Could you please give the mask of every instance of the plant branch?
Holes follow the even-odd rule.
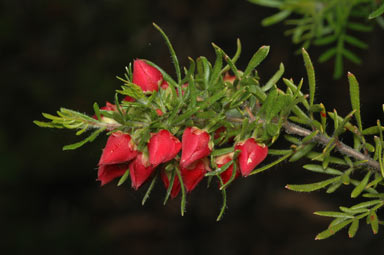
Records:
[[[357,151],[351,147],[339,141],[338,141],[336,145],[336,149],[342,154],[362,161],[366,161],[365,165],[369,166],[369,168],[375,170],[373,171],[380,172],[380,167],[379,162],[376,161],[369,156]],[[304,137],[310,135],[313,131],[309,130],[297,125],[287,121],[283,125],[283,127],[288,134],[293,134]],[[322,145],[326,145],[330,142],[331,138],[329,138],[321,134],[318,134],[312,139]]]

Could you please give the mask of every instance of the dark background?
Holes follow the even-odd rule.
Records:
[[[113,98],[114,92],[121,84],[114,76],[123,74],[125,66],[135,58],[148,58],[172,74],[173,70],[168,51],[158,32],[152,26],[152,22],[159,24],[170,37],[182,65],[186,65],[188,56],[195,58],[202,55],[214,62],[213,41],[231,55],[235,50],[236,38],[241,38],[244,51],[238,65],[243,69],[252,55],[261,45],[271,45],[270,55],[258,69],[264,82],[278,69],[279,62],[284,62],[286,69],[284,77],[298,79],[306,75],[301,57],[292,53],[297,49],[283,33],[285,28],[280,25],[264,28],[259,25],[261,19],[275,12],[244,1],[216,0],[196,1],[178,0],[148,1],[99,0],[89,1],[67,0],[27,1],[1,0],[0,5],[0,78],[1,82],[0,171],[0,254],[256,254],[358,254],[383,252],[382,231],[374,237],[369,227],[363,223],[356,237],[350,240],[344,230],[326,241],[314,241],[315,235],[326,228],[330,220],[311,214],[317,210],[337,210],[337,206],[357,203],[349,198],[350,187],[344,187],[333,196],[322,193],[302,194],[285,190],[286,183],[303,183],[321,180],[322,176],[310,175],[301,169],[300,165],[286,164],[273,168],[267,173],[238,180],[229,188],[228,207],[222,222],[215,221],[221,202],[220,194],[213,185],[207,190],[202,183],[188,198],[187,213],[183,218],[179,214],[179,198],[163,207],[164,187],[157,185],[145,207],[140,205],[146,187],[135,193],[128,184],[118,189],[113,182],[101,188],[96,180],[96,165],[106,140],[105,136],[78,150],[62,152],[62,146],[79,140],[72,132],[64,130],[50,130],[39,128],[31,122],[37,119],[42,121],[41,112],[53,113],[61,107],[92,113],[92,105],[95,101],[102,105]],[[384,39],[382,30],[376,27],[375,31],[363,36],[370,46],[369,50],[357,52],[362,56],[364,65],[360,66],[347,64],[347,68],[357,76],[361,86],[361,101],[364,124],[373,125],[382,115],[381,107],[384,82],[383,73]],[[335,109],[343,116],[350,111],[347,76],[338,81],[332,80],[333,64],[316,64],[318,87],[317,100],[324,103],[329,111]],[[321,53],[314,47],[309,52],[314,60]]]

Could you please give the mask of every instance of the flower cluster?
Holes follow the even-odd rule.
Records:
[[[151,132],[141,148],[135,142],[129,133],[121,130],[112,130],[98,164],[98,178],[102,186],[116,178],[121,177],[129,171],[132,187],[136,190],[142,186],[147,180],[159,174],[166,188],[172,185],[170,196],[173,198],[177,196],[183,184],[187,192],[191,192],[205,176],[209,172],[213,170],[218,171],[223,184],[241,175],[245,177],[249,175],[254,168],[266,158],[268,151],[268,146],[259,143],[252,137],[237,142],[232,146],[233,150],[216,156],[211,155],[215,141],[222,141],[222,134],[226,131],[226,127],[219,127],[210,134],[206,128],[194,126],[186,126],[182,132],[172,132],[166,129],[159,129],[155,132]],[[140,87],[143,93],[150,95],[160,89],[167,90],[169,86],[159,70],[139,59],[133,62],[132,83]],[[106,106],[100,109],[111,112],[118,112],[117,106],[107,102]],[[226,75],[223,80],[233,83],[235,77]],[[111,123],[111,119],[102,115],[100,121]],[[136,102],[134,98],[126,96],[123,101],[130,102]],[[156,111],[159,118],[164,114],[158,107]],[[181,88],[185,88],[189,85],[185,83]],[[181,134],[181,142],[176,134]],[[233,137],[226,142],[233,142]]]

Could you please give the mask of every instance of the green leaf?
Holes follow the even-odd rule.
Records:
[[[60,124],[51,122],[46,122],[34,120],[33,123],[38,126],[44,128],[62,128],[64,127]]]
[[[372,200],[360,203],[355,205],[350,208],[350,209],[355,210],[361,209],[363,208],[372,207],[372,206],[383,202],[382,200],[378,199],[376,200]]]
[[[248,75],[265,59],[269,52],[270,47],[268,46],[261,46],[257,51],[252,57],[247,66],[243,74],[243,76],[247,76]]]
[[[338,182],[336,182],[330,185],[329,186],[326,191],[326,193],[330,194],[331,193],[335,192],[342,184],[342,182],[340,181]]]
[[[384,2],[383,2],[380,7],[371,13],[370,14],[368,17],[368,19],[372,19],[377,18],[377,17],[382,15],[384,12]]]
[[[234,148],[232,147],[227,147],[229,148],[225,148],[217,149],[213,150],[211,154],[213,155],[211,156],[216,156],[214,157],[229,153],[234,151]]]
[[[361,60],[357,55],[350,51],[344,48],[342,51],[343,56],[352,62],[356,64],[361,64]]]
[[[338,79],[342,76],[343,70],[343,65],[344,67],[343,60],[342,53],[341,55],[342,46],[338,46],[338,48],[341,48],[340,50],[337,50],[337,52],[335,60],[334,75],[332,76],[336,79]],[[339,43],[339,45],[342,45],[342,43]],[[340,39],[339,41],[341,41]]]
[[[357,209],[353,209],[341,206],[339,207],[341,211],[345,212],[352,215],[358,214],[365,213],[369,211],[370,210],[365,208]]]
[[[332,183],[333,183],[340,180],[341,177],[337,176],[339,177],[336,177],[322,181],[314,183],[308,184],[295,185],[291,184],[286,185],[286,188],[290,190],[301,192],[309,192],[317,190],[325,187]]]
[[[370,135],[379,134],[380,130],[378,126],[373,126],[368,128],[367,128],[362,131],[362,134],[365,135]],[[381,131],[384,131],[384,127],[381,127]]]
[[[268,81],[262,88],[262,89],[264,92],[267,91],[272,88],[272,86],[276,84],[279,79],[280,79],[284,72],[284,67],[283,63],[280,63],[279,69]]]
[[[305,156],[308,158],[312,160],[321,161],[320,157],[322,154],[322,153],[311,151]],[[345,161],[342,159],[335,157],[330,157],[329,162],[332,163],[340,165],[347,165]]]
[[[314,45],[321,46],[326,45],[332,43],[336,41],[337,37],[336,35],[328,35],[330,36],[325,36],[315,40],[314,43]]]
[[[186,193],[185,188],[181,174],[181,173],[178,167],[175,168],[175,169],[178,179],[180,183],[181,191],[182,195],[180,207],[182,217],[183,216],[185,212],[186,202]]]
[[[349,220],[344,221],[334,225],[330,227],[324,231],[318,234],[315,238],[315,240],[320,240],[325,239],[335,234],[335,233],[339,231],[349,224],[353,221],[353,219],[349,219]]]
[[[334,175],[342,175],[343,173],[342,171],[335,169],[329,167],[325,169],[320,165],[312,164],[307,164],[303,166],[303,168],[314,172],[329,174]]]
[[[327,50],[319,56],[318,61],[318,62],[323,63],[329,60],[330,59],[336,54],[337,50],[335,47],[333,48],[331,48]]]
[[[348,230],[348,234],[349,238],[353,238],[355,235],[359,227],[359,221],[358,219],[354,219],[351,224]]]
[[[346,213],[341,212],[329,211],[318,211],[313,213],[316,215],[328,217],[343,218],[355,218],[351,215]]]
[[[227,202],[226,189],[221,189],[222,196],[222,200],[223,200],[221,208],[218,216],[216,220],[219,221],[221,220],[225,210],[227,206]],[[220,176],[217,176],[220,182],[220,186],[224,186],[222,185],[224,184]]]
[[[275,161],[268,164],[260,168],[253,170],[249,175],[257,174],[266,170],[278,164],[288,158],[292,153],[293,152],[289,153],[281,157]]]
[[[221,74],[225,73],[226,72],[231,68],[234,68],[236,71],[237,72],[237,69],[234,65],[238,59],[241,53],[241,49],[242,49],[240,40],[238,38],[236,42],[237,44],[237,48],[234,56],[232,59],[228,60],[229,57],[228,56],[222,49],[215,44],[213,42],[212,45],[213,47],[218,49],[222,54],[224,58],[228,58],[226,59],[225,59],[228,64],[221,70]],[[236,77],[238,78],[239,78],[238,73],[237,73],[237,77],[236,74],[236,73],[234,73]],[[228,63],[229,61],[230,63],[230,64]],[[231,64],[232,66],[229,65]]]
[[[233,164],[233,168],[232,173],[230,178],[226,183],[221,185],[219,189],[222,190],[227,188],[235,179],[236,174],[237,170],[237,164]]]
[[[83,140],[79,142],[73,144],[67,145],[63,147],[63,150],[73,150],[78,148],[89,142],[91,142],[95,140],[99,134],[105,130],[105,128],[102,128],[95,131],[89,136]]]
[[[218,168],[214,171],[209,172],[204,175],[206,176],[213,176],[217,175],[218,176],[223,172],[229,168],[233,163],[233,160],[232,160],[228,162],[224,165],[219,168]]]
[[[172,188],[174,184],[176,174],[176,170],[174,168],[173,171],[171,173],[171,177],[169,181],[169,185],[167,189],[165,198],[163,204],[164,205],[166,204],[170,196],[172,189]],[[166,169],[165,171],[167,171]]]
[[[151,192],[152,191],[158,177],[158,172],[152,179],[152,180],[142,200],[142,205],[144,205],[147,200],[148,199]]]
[[[311,108],[310,107],[307,100],[305,99],[303,94],[300,90],[303,82],[303,80],[302,78],[298,86],[295,85],[292,80],[289,80],[285,78],[283,78],[283,81],[287,87],[291,89],[295,96],[295,97],[299,97],[304,99],[300,101],[304,106],[307,109]]]
[[[156,23],[152,23],[154,27],[158,30],[165,41],[166,44],[169,49],[171,56],[172,62],[174,65],[178,82],[179,85],[181,81],[181,75],[179,63],[178,59],[171,43],[169,39],[165,33]]]
[[[98,105],[96,101],[93,106],[94,111],[96,116],[99,121],[101,120],[100,110]]]
[[[223,56],[222,51],[215,47],[214,48],[216,54],[216,58],[215,63],[213,67],[212,72],[210,79],[210,84],[215,84],[219,78],[220,76],[223,63]]]
[[[295,152],[289,160],[289,162],[294,162],[300,159],[308,154],[316,145],[316,143],[307,143],[309,144],[299,146]]]
[[[351,194],[351,198],[355,198],[359,196],[361,193],[366,187],[368,183],[370,177],[372,173],[373,172],[368,171],[363,179],[354,189]]]
[[[123,175],[119,180],[117,186],[121,186],[127,179],[130,173],[129,169],[127,169],[125,173]]]
[[[268,7],[274,8],[278,8],[281,7],[282,3],[282,1],[280,0],[248,0],[249,2],[263,6]]]
[[[273,15],[263,19],[261,23],[262,23],[263,26],[269,26],[277,23],[280,22],[288,17],[291,13],[291,11],[289,10],[283,10]]]
[[[309,85],[310,101],[310,106],[312,106],[314,102],[314,99],[316,87],[315,74],[312,62],[309,55],[305,49],[303,47],[302,49],[302,53],[307,73],[308,81]]]
[[[352,22],[349,21],[347,24],[347,27],[352,30],[360,32],[369,32],[373,30],[373,27],[371,26],[360,23]]]
[[[266,120],[269,121],[274,117],[272,116],[274,111],[273,108],[275,108],[276,103],[276,99],[278,95],[278,92],[276,88],[273,88],[268,95],[262,106],[260,110],[260,114],[264,114]]]
[[[362,41],[354,37],[349,35],[345,35],[344,38],[345,42],[349,43],[349,44],[359,48],[362,49],[367,49],[368,47],[368,45]]]
[[[368,217],[368,220],[371,226],[371,228],[373,232],[373,234],[377,234],[379,229],[379,225],[378,218],[376,212],[372,210],[370,214],[366,217]]]
[[[293,152],[291,151],[293,150],[288,149],[284,150],[283,148],[283,150],[273,149],[269,149],[268,151],[268,155],[285,155]]]

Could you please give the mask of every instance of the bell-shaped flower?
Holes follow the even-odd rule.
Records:
[[[150,163],[155,167],[162,163],[164,163],[172,159],[177,155],[181,148],[181,142],[167,130],[161,130],[157,133],[153,134],[149,141],[148,145],[149,159]]]
[[[137,85],[141,87],[141,88],[144,92],[149,91],[158,91],[160,85],[163,81],[163,77],[159,70],[152,66],[148,64],[143,60],[139,59],[138,59],[134,61],[133,66],[132,82]]]
[[[176,197],[180,191],[180,187],[181,188],[179,180],[176,174],[175,173],[174,181],[172,187],[172,189],[170,195],[172,199]],[[160,175],[164,185],[167,190],[169,186],[171,178],[171,174],[170,172],[163,169]]]
[[[207,132],[196,127],[187,127],[184,131],[182,138],[182,153],[180,162],[180,166],[184,168],[188,167],[190,165],[194,162],[202,158],[207,156],[211,153],[212,149],[212,143],[210,143],[210,136]]]
[[[125,133],[119,132],[114,132],[109,136],[108,140],[98,164],[101,165],[106,165],[124,163],[129,161],[136,157],[137,153],[135,144],[132,141],[130,135]]]
[[[129,165],[130,175],[131,177],[132,187],[137,190],[150,176],[154,171],[156,169],[150,163],[148,157],[144,154],[140,152],[136,157]]]
[[[257,143],[254,138],[248,138],[248,139],[235,145],[235,150],[240,150],[240,152],[238,158],[240,169],[242,176],[248,176],[255,167],[263,161],[266,157],[268,153],[268,148],[266,145]]]
[[[121,163],[121,164],[101,165],[99,166],[98,171],[98,176],[97,180],[100,181],[101,181],[101,186],[102,186],[108,183],[114,179],[120,177],[124,175],[124,174],[128,169],[128,163]]]
[[[180,167],[181,174],[184,185],[186,188],[187,192],[191,192],[196,186],[203,178],[205,176],[206,172],[211,170],[209,166],[209,162],[207,158],[204,158],[197,161],[196,161],[187,167],[186,168]]]
[[[234,153],[232,152],[217,157],[215,160],[217,167],[222,167],[232,160],[233,158]],[[233,173],[233,164],[231,164],[225,171],[220,174],[220,176],[223,182],[223,184],[227,183],[230,179]],[[235,176],[236,179],[240,174],[239,171],[236,171]]]
[[[115,178],[122,176],[128,168],[128,162],[135,158],[137,154],[136,148],[135,144],[131,140],[131,135],[120,132],[114,132],[109,136],[108,140],[98,164],[99,165],[98,172],[98,180],[101,181],[101,186],[111,181]]]

